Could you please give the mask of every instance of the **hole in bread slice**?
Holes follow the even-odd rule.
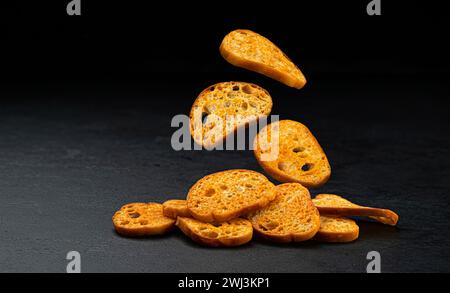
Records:
[[[305,149],[304,147],[296,147],[291,150],[295,153],[303,152]]]
[[[215,190],[211,188],[212,189],[208,189],[205,193],[206,198],[207,197],[210,197],[214,195],[215,194]]]
[[[278,227],[279,225],[279,223],[275,221],[268,219],[264,219],[263,221],[259,223],[259,224],[265,231],[272,230]]]
[[[131,218],[139,218],[140,216],[140,214],[136,212],[132,212],[134,213],[130,213],[129,216]]]
[[[314,164],[310,163],[306,163],[301,167],[302,171],[306,171],[304,172],[311,170],[314,166]]]
[[[217,232],[213,231],[202,231],[201,234],[206,237],[211,238],[216,238],[220,235]]]
[[[207,120],[208,120],[209,113],[208,113],[204,111],[203,110],[201,117],[202,124],[205,125],[207,124]]]
[[[248,85],[244,85],[246,86],[242,87],[242,91],[247,94],[251,94],[255,93],[256,89],[255,91],[255,87]]]
[[[291,163],[283,161],[280,161],[278,164],[278,169],[282,171],[288,171],[290,169],[291,165]]]

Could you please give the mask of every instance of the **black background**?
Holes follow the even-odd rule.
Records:
[[[177,73],[191,76],[195,73],[230,73],[244,73],[229,66],[219,57],[217,48],[224,35],[231,30],[243,27],[251,28],[272,39],[301,65],[307,76],[353,74],[366,74],[389,75],[410,74],[423,75],[448,73],[448,46],[445,41],[447,18],[444,8],[432,1],[427,4],[413,1],[383,1],[383,17],[368,17],[366,10],[367,1],[300,1],[294,5],[287,1],[259,3],[252,1],[229,1],[215,4],[197,3],[188,1],[160,3],[147,5],[122,1],[83,1],[82,17],[70,17],[65,14],[66,2],[30,1],[30,3],[6,4],[2,9],[2,29],[6,30],[2,37],[2,72],[5,79],[18,81],[59,80],[67,81],[82,80],[107,81],[116,80],[147,81],[150,76]]]
[[[365,11],[366,1],[275,2],[235,1],[211,3],[171,2],[144,5],[137,2],[82,1],[82,16],[66,16],[66,1],[37,1],[1,5],[0,72],[0,271],[65,271],[67,252],[74,249],[82,253],[82,271],[159,272],[365,272],[367,251],[376,250],[382,254],[382,272],[449,271],[449,153],[448,62],[448,19],[443,8],[432,2],[382,1],[382,16],[368,16]],[[173,151],[170,145],[172,116],[187,113],[196,95],[210,84],[228,80],[239,80],[257,83],[267,89],[274,99],[273,114],[305,123],[319,140],[332,165],[332,178],[325,186],[310,193],[328,192],[340,194],[360,204],[391,208],[400,214],[398,229],[369,222],[360,222],[361,238],[353,244],[328,245],[311,242],[280,246],[258,240],[238,249],[207,249],[193,244],[178,232],[154,239],[131,240],[119,237],[113,232],[110,217],[121,205],[131,201],[163,201],[170,198],[182,198],[194,181],[209,173],[230,168],[260,169],[249,151],[223,152]],[[219,55],[218,46],[225,33],[237,28],[252,29],[273,40],[300,66],[308,81],[307,86],[299,92],[261,75],[231,66]]]

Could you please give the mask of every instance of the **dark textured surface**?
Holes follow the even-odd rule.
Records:
[[[170,120],[174,114],[187,113],[195,95],[214,80],[195,81],[189,84],[164,83],[144,86],[127,85],[83,86],[19,86],[0,92],[4,101],[0,109],[0,272],[65,272],[67,251],[78,250],[82,257],[82,270],[86,272],[364,272],[367,263],[366,254],[372,250],[380,251],[382,258],[382,272],[450,271],[450,190],[449,186],[450,140],[449,112],[446,101],[449,92],[443,82],[423,82],[407,79],[389,79],[381,81],[321,82],[320,87],[312,81],[304,91],[296,91],[263,79],[275,102],[273,113],[305,123],[317,137],[328,156],[332,167],[332,177],[326,186],[312,192],[338,193],[360,204],[390,208],[398,212],[401,220],[397,228],[369,222],[360,222],[360,239],[352,244],[321,244],[310,242],[293,245],[275,245],[258,239],[243,247],[232,249],[211,249],[198,246],[177,231],[167,236],[148,239],[128,239],[119,237],[112,229],[111,216],[122,204],[134,201],[163,201],[170,198],[183,198],[194,181],[211,172],[231,168],[244,168],[260,170],[250,151],[233,152],[227,151],[172,151],[170,144],[171,133]]]

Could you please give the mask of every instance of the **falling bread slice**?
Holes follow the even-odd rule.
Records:
[[[163,212],[164,216],[174,219],[178,217],[190,217],[190,215],[189,211],[187,207],[187,201],[185,200],[173,199],[167,201],[163,203]]]
[[[332,194],[318,194],[313,200],[313,202],[320,212],[320,213],[325,215],[346,216],[366,216],[374,219],[382,223],[393,226],[397,224],[399,218],[397,214],[391,210],[385,209],[374,208],[362,206],[357,205],[345,199],[340,196]]]
[[[192,106],[190,114],[190,131],[193,138],[196,143],[210,149],[222,143],[227,136],[236,132],[238,128],[243,127],[257,120],[270,114],[272,107],[272,99],[269,93],[264,89],[254,84],[242,82],[223,82],[210,86],[200,93]]]
[[[298,122],[290,120],[282,120],[270,124],[263,128],[254,139],[254,154],[259,163],[268,175],[281,182],[297,182],[308,188],[314,188],[319,187],[328,181],[331,174],[331,168],[324,152],[316,139],[306,126]]]
[[[337,242],[342,243],[347,242],[351,242],[357,239],[359,235],[359,227],[356,222],[350,219],[341,217],[332,217],[320,215],[320,229],[314,237],[315,240],[322,242]]]
[[[112,219],[114,227],[118,234],[131,237],[138,237],[163,234],[172,229],[176,220],[163,216],[163,206],[158,203],[131,203],[121,207],[121,209],[115,213]]]
[[[318,211],[311,200],[309,192],[305,187],[297,183],[285,183],[275,187],[276,198],[266,207],[251,214],[249,218],[256,232],[263,237],[276,242],[298,242],[310,239],[316,234],[320,227],[320,217]]]
[[[248,30],[238,29],[227,34],[224,38],[220,47],[220,54],[232,65],[254,71],[279,81],[291,87],[299,89],[303,87],[306,83],[306,79],[300,70],[276,45],[266,38],[252,31]]]
[[[192,216],[201,221],[209,223],[214,222],[223,222],[233,219],[262,208],[269,204],[275,197],[273,190],[274,185],[263,175],[255,171],[235,169],[219,172],[205,176],[194,184],[190,189],[187,196],[187,202],[189,211]]]
[[[183,217],[178,217],[176,224],[182,231],[186,235],[196,242],[200,244],[214,247],[223,246],[229,247],[242,245],[248,242],[252,239],[253,229],[251,224],[248,220],[242,219],[234,219],[215,225],[199,221],[195,219]]]

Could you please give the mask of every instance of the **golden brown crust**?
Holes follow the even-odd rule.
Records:
[[[269,205],[262,209],[251,214],[249,218],[256,232],[263,237],[269,240],[277,242],[296,242],[305,241],[312,238],[316,234],[320,227],[320,219],[319,212],[312,203],[309,192],[305,187],[297,183],[285,183],[275,187],[276,198]]]
[[[347,218],[337,217],[332,217],[320,215],[320,220],[321,224],[319,230],[315,236],[314,239],[321,242],[332,242],[330,243],[339,242],[337,243],[351,242],[355,240],[359,237],[359,227],[356,222],[352,220]]]
[[[163,205],[156,203],[130,203],[125,205],[118,211],[114,215],[112,219],[114,227],[118,234],[130,237],[138,237],[163,234],[172,229],[175,223],[175,221],[163,215]]]
[[[374,219],[382,223],[393,226],[397,224],[399,218],[397,214],[391,210],[360,206],[349,201],[345,199],[340,196],[332,194],[318,194],[313,200],[313,202],[319,210],[321,214],[327,215],[344,216],[366,216]]]
[[[194,102],[190,112],[190,132],[195,142],[209,149],[219,145],[227,136],[236,132],[238,128],[244,127],[257,120],[270,114],[272,107],[272,99],[270,95],[266,90],[259,86],[251,83],[231,81],[218,83],[210,86],[201,92]]]
[[[242,245],[248,242],[252,239],[253,229],[251,224],[248,220],[242,219],[235,219],[215,225],[204,223],[195,219],[182,217],[178,217],[176,224],[182,231],[186,235],[196,242],[200,244],[215,247],[224,246],[229,247]]]
[[[226,60],[232,65],[254,71],[279,81],[289,86],[300,89],[306,84],[306,79],[298,67],[274,44],[266,38],[252,31],[248,30],[238,29],[227,34],[224,38],[219,49],[222,56]]]
[[[314,188],[319,187],[326,183],[330,177],[331,173],[331,168],[327,158],[323,150],[313,135],[306,126],[298,122],[290,120],[281,120],[270,124],[263,128],[254,139],[254,153],[257,160],[261,167],[273,178],[281,182],[297,182],[309,188]],[[274,150],[278,145],[278,155],[268,159],[263,159],[263,155]]]
[[[187,207],[187,201],[185,200],[173,199],[167,201],[163,203],[163,212],[164,216],[174,219],[178,217],[190,217],[190,215],[189,211]]]
[[[227,221],[233,219],[262,208],[269,204],[275,197],[273,190],[274,185],[263,175],[255,171],[238,169],[219,172],[205,176],[195,183],[190,189],[187,196],[187,202],[190,213],[194,218],[207,223]]]

